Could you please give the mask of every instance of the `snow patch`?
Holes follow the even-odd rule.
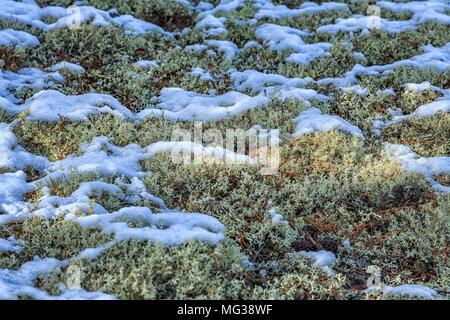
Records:
[[[394,160],[401,162],[403,169],[410,172],[415,172],[423,175],[430,184],[433,189],[440,193],[450,193],[450,187],[443,186],[433,179],[434,176],[441,174],[450,174],[450,157],[435,157],[425,158],[413,152],[409,146],[396,144],[387,144],[385,147],[385,152]]]
[[[344,131],[356,136],[364,140],[365,139],[360,129],[341,118],[339,116],[322,114],[321,110],[317,108],[311,108],[305,111],[304,111],[297,117],[293,121],[298,124],[293,135],[295,137],[305,134],[311,134],[316,131],[320,131],[322,132],[336,129]]]
[[[72,63],[70,63],[66,61],[63,61],[54,65],[49,68],[50,71],[57,71],[62,69],[66,69],[75,72],[80,73],[84,73],[85,71],[85,70],[82,66]]]
[[[332,44],[326,43],[305,44],[301,37],[309,35],[309,32],[285,26],[282,26],[274,24],[266,23],[257,28],[255,32],[256,37],[263,40],[265,45],[267,45],[270,49],[278,52],[279,53],[286,49],[291,49],[295,52],[289,56],[285,61],[301,64],[307,64],[319,57],[324,56],[331,56],[330,49]]]
[[[269,100],[268,98],[260,95],[253,97],[234,91],[231,91],[219,96],[204,95],[178,88],[163,88],[158,99],[160,103],[156,106],[160,109],[146,109],[137,114],[137,119],[144,119],[148,117],[165,117],[171,120],[188,121],[192,120],[215,121],[228,118],[251,109],[261,107],[268,104]]]
[[[110,113],[123,118],[133,118],[131,111],[125,107],[116,99],[111,96],[105,94],[91,93],[73,96],[69,96],[55,90],[45,90],[36,94],[27,101],[24,106],[29,112],[27,119],[32,120],[52,121],[57,122],[61,120],[61,116],[69,121],[82,120],[88,120],[88,114]]]
[[[406,295],[433,300],[441,296],[433,289],[422,285],[412,284],[406,284],[404,285],[396,286],[394,287],[385,285],[381,288],[378,286],[374,286],[367,289],[362,292],[365,292],[381,291],[385,294],[393,294]]]
[[[115,299],[115,297],[110,295],[104,294],[100,292],[88,292],[82,289],[65,289],[62,295],[58,296],[50,296],[46,291],[35,288],[33,282],[40,274],[50,274],[53,270],[67,265],[67,261],[62,261],[52,258],[41,259],[36,256],[33,261],[27,262],[22,265],[19,270],[15,271],[6,269],[0,269],[0,299],[5,300],[13,300],[18,299],[22,294],[38,300],[48,300],[52,299],[63,300],[72,299],[76,300],[81,299],[85,300],[94,299]]]
[[[0,30],[0,46],[5,46],[9,47],[14,46],[17,50],[19,47],[38,46],[41,45],[39,41],[35,36],[28,33],[24,31],[19,31],[11,29]]]

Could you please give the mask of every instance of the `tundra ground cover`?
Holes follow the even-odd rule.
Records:
[[[112,298],[129,299],[449,299],[448,254],[450,198],[450,22],[448,1],[318,1],[274,0],[170,1],[156,0],[18,1],[0,0],[0,299]],[[220,161],[178,164],[170,153],[178,145],[171,140],[176,129],[194,133],[200,120],[203,131],[213,130],[225,138],[228,129],[265,130],[272,139],[278,129],[279,161],[275,172],[262,175],[256,149],[240,155],[249,163]],[[379,268],[381,286],[367,288],[373,266]],[[214,156],[235,155],[239,150],[220,148]],[[207,153],[209,140],[195,145]],[[77,271],[79,283],[73,287],[73,270]]]

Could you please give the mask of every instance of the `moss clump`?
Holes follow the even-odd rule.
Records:
[[[16,49],[12,47],[4,47],[0,46],[0,66],[1,70],[9,70],[15,72],[25,67],[26,67],[25,50],[22,48]]]
[[[230,41],[235,44],[240,48],[243,48],[247,42],[256,40],[255,33],[254,35],[255,30],[253,25],[237,23],[233,18],[228,18],[225,24],[225,28],[229,31],[225,34],[221,35],[220,40],[226,40]]]
[[[115,180],[115,177],[107,177],[109,178],[101,177],[97,172],[93,172],[82,174],[74,171],[60,179],[49,179],[45,186],[50,189],[50,196],[70,197],[80,186],[84,182],[100,181],[106,183],[113,184]],[[95,207],[94,203],[102,206],[110,212],[114,212],[124,207],[129,206],[129,203],[123,198],[105,191],[100,191],[89,195],[89,201],[91,201],[91,208]],[[38,187],[42,188],[43,184]]]
[[[402,85],[398,90],[395,97],[389,94],[384,94],[374,90],[369,89],[367,95],[361,95],[353,90],[344,91],[342,90],[335,90],[332,99],[326,102],[319,103],[318,106],[324,113],[335,114],[347,120],[353,124],[370,133],[373,129],[373,121],[381,118],[390,119],[391,116],[387,109],[392,109],[397,110],[401,109],[404,114],[408,114],[413,112],[419,107],[425,104],[431,103],[442,95],[434,90],[425,90],[421,92],[417,92],[405,89]]]
[[[44,31],[33,26],[31,26],[13,19],[0,19],[0,29],[12,29],[17,30],[24,31],[36,36],[36,37],[40,38],[44,32]]]
[[[52,122],[34,121],[25,120],[18,123],[13,130],[18,140],[18,143],[31,153],[47,157],[50,161],[54,161],[63,159],[70,155],[79,155],[81,143],[91,141],[93,137],[100,136],[104,136],[111,137],[111,142],[117,145],[125,145],[134,142],[137,133],[131,121],[127,121],[109,114],[101,114],[94,116],[89,116],[89,121],[57,122]]]
[[[242,262],[242,257],[238,247],[227,241],[216,248],[206,243],[193,241],[184,244],[178,247],[168,247],[158,244],[130,240],[117,243],[108,249],[96,260],[71,260],[72,265],[79,265],[81,269],[81,286],[88,291],[101,291],[106,293],[113,294],[122,299],[240,299],[245,269]]]
[[[6,110],[1,108],[1,105],[0,108],[0,123],[4,122],[9,123],[13,120],[13,118]]]
[[[450,174],[440,174],[442,175],[435,176],[434,179],[442,185],[446,186],[450,186]]]
[[[406,66],[403,66],[393,69],[393,73],[381,76],[374,76],[362,75],[357,77],[358,81],[361,86],[369,89],[372,93],[381,90],[392,88],[397,93],[404,91],[404,84],[409,83],[414,83],[418,84],[426,81],[430,82],[431,85],[439,87],[443,89],[450,83],[450,73],[448,70],[440,71],[436,68],[431,68],[429,67],[420,69]]]
[[[325,113],[331,114],[335,114],[364,130],[370,132],[373,126],[373,121],[379,117],[387,117],[388,115],[387,109],[391,107],[390,96],[376,93],[363,96],[352,90],[347,91],[337,90],[330,101],[325,102],[318,104],[319,108]]]
[[[125,34],[118,28],[113,26],[103,27],[88,25],[82,25],[78,30],[72,30],[65,28],[53,30],[44,34],[41,40],[41,46],[36,49],[26,49],[28,64],[42,69],[67,59],[66,57],[70,56],[69,62],[79,64],[85,68],[87,72],[80,74],[69,72],[64,72],[65,82],[61,84],[60,91],[69,94],[77,94],[91,92],[106,93],[118,97],[123,103],[128,102],[131,109],[144,106],[151,97],[151,92],[136,76],[131,64],[140,59],[155,60],[158,54],[158,47],[162,41],[148,39]]]
[[[278,173],[273,176],[260,176],[257,168],[245,166],[209,165],[190,165],[180,166],[171,163],[170,155],[161,154],[143,162],[143,167],[151,173],[144,180],[149,192],[162,198],[170,208],[178,207],[182,210],[202,212],[217,218],[228,228],[227,236],[238,243],[254,264],[255,273],[265,270],[267,263],[284,259],[292,251],[291,246],[302,233],[309,232],[315,239],[329,237],[338,243],[349,236],[349,230],[359,225],[371,223],[380,235],[387,231],[379,214],[401,206],[419,206],[430,201],[429,188],[421,176],[413,174],[404,175],[398,163],[370,154],[369,149],[358,139],[336,131],[302,136],[282,148],[280,167]],[[270,208],[276,208],[277,213],[281,214],[290,224],[271,224]],[[371,247],[366,243],[365,248]]]
[[[179,31],[194,24],[196,16],[196,12],[181,3],[173,1],[155,0],[148,1],[130,0],[132,1],[120,0],[109,1],[99,0],[89,0],[85,5],[90,5],[103,10],[108,10],[115,7],[120,15],[129,14],[133,15],[134,17],[157,25],[168,31]]]
[[[53,6],[59,6],[66,7],[70,6],[73,2],[73,0],[37,0],[36,2],[40,7]],[[107,2],[105,1],[104,1],[105,3]]]
[[[293,53],[291,49],[284,50],[280,53],[266,49],[258,49],[253,47],[247,48],[238,53],[233,61],[233,65],[240,71],[250,69],[254,69],[261,72],[281,74],[286,77],[293,78],[303,78],[310,77],[316,80],[329,77],[338,77],[343,76],[346,72],[350,70],[357,61],[353,55],[351,47],[335,42],[330,50],[331,56],[323,56],[316,59],[307,65],[300,64],[284,61]]]
[[[239,7],[232,11],[228,12],[221,11],[217,11],[215,14],[216,17],[225,17],[227,18],[227,22],[233,22],[237,20],[242,21],[247,21],[253,18],[257,10],[253,5],[252,2],[243,2]],[[229,31],[228,27],[227,30]]]
[[[365,270],[368,265],[376,265],[382,268],[382,283],[395,286],[407,282],[421,283],[439,290],[446,290],[446,278],[445,274],[448,270],[445,255],[445,246],[448,230],[448,219],[444,213],[448,208],[448,196],[443,196],[431,203],[418,207],[400,207],[399,210],[386,211],[378,225],[369,224],[354,231],[352,238],[352,248],[348,248],[339,256],[335,269],[346,273],[358,270]],[[351,277],[350,285],[356,285],[355,277]]]
[[[362,52],[365,56],[369,65],[381,65],[390,64],[400,60],[408,59],[423,52],[422,46],[430,44],[436,47],[440,47],[450,41],[450,37],[448,33],[445,25],[434,22],[429,22],[422,24],[416,31],[406,31],[401,33],[391,34],[384,30],[380,29],[372,29],[369,34],[361,37],[356,37],[353,41],[355,51]]]
[[[36,256],[42,258],[49,257],[63,260],[75,256],[85,249],[95,247],[112,240],[110,235],[100,234],[100,230],[87,229],[80,226],[76,223],[59,218],[52,220],[36,217],[26,219],[22,222],[8,225],[0,225],[0,238],[6,238],[13,236],[19,240],[23,240],[23,249],[19,252],[2,252],[0,255],[0,269],[5,268],[16,270],[24,263],[32,260]]]
[[[404,89],[398,96],[396,100],[396,107],[400,107],[404,114],[409,114],[415,111],[419,107],[426,104],[430,103],[434,101],[439,97],[443,95],[442,94],[433,90],[425,90],[421,92],[417,92],[413,90]]]
[[[450,141],[450,114],[446,114],[440,113],[434,116],[422,118],[411,118],[390,126],[383,131],[383,140],[390,143],[405,144],[409,146],[415,152],[425,157],[449,156],[450,152],[450,145],[448,141]]]

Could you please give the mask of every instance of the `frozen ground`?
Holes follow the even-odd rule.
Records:
[[[450,177],[450,7],[449,1],[369,1],[233,0],[113,0],[38,0],[0,1],[0,299],[351,299],[449,299],[447,250],[449,241]],[[280,144],[279,160],[274,171],[262,175],[264,146],[243,152],[224,142],[218,146],[196,135],[199,126],[223,137],[229,129],[256,130],[271,142]],[[373,266],[379,267],[380,285],[367,288]],[[175,132],[190,132],[188,141],[171,141]],[[181,164],[171,156],[181,151]]]

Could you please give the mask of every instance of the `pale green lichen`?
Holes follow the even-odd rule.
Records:
[[[275,93],[267,105],[222,120],[203,123],[203,129],[217,129],[224,134],[230,128],[248,129],[255,125],[281,131],[281,160],[278,172],[270,176],[261,176],[258,166],[217,164],[201,165],[175,165],[167,152],[139,162],[147,175],[142,179],[149,193],[162,198],[169,208],[206,214],[217,218],[227,229],[225,240],[216,246],[194,240],[175,248],[143,241],[119,241],[93,261],[76,257],[85,248],[94,248],[111,241],[113,237],[60,218],[50,220],[33,217],[20,222],[0,226],[0,238],[14,237],[24,241],[22,252],[1,252],[0,268],[17,269],[35,256],[65,259],[82,269],[82,289],[100,291],[128,299],[409,299],[414,297],[361,292],[369,276],[365,271],[370,264],[382,268],[382,283],[393,286],[406,283],[422,284],[437,290],[442,297],[448,298],[448,272],[447,259],[449,195],[435,195],[422,175],[402,171],[401,164],[383,154],[384,143],[406,144],[423,157],[449,156],[449,115],[440,113],[431,117],[408,119],[381,129],[380,137],[373,127],[373,120],[391,120],[388,108],[411,114],[419,107],[440,98],[442,94],[433,89],[416,92],[406,89],[404,84],[429,82],[433,86],[448,90],[450,74],[447,70],[401,66],[384,75],[356,75],[357,83],[367,90],[367,96],[339,89],[332,84],[310,83],[306,86],[331,97],[327,102],[309,101],[325,113],[339,116],[362,129],[366,141],[336,130],[292,137],[296,126],[292,119],[308,108],[304,102],[295,99],[279,100]],[[302,38],[306,43],[329,42],[331,56],[321,57],[306,65],[285,62],[293,50],[272,51],[267,48],[244,47],[248,41],[263,42],[255,36],[255,29],[267,22],[311,31],[355,14],[366,14],[370,1],[346,2],[350,11],[337,10],[276,20],[264,18],[253,24],[239,23],[253,18],[257,10],[250,1],[232,12],[216,12],[215,17],[225,17],[226,33],[208,38],[231,41],[241,49],[230,62],[218,51],[216,56],[183,48],[188,45],[203,44],[207,37],[194,25],[200,20],[196,12],[174,1],[89,0],[84,3],[106,11],[114,6],[118,11],[158,25],[167,31],[180,31],[186,27],[192,28],[172,38],[156,33],[140,36],[129,35],[119,26],[101,27],[83,23],[78,30],[58,29],[47,32],[10,20],[0,20],[0,27],[26,31],[38,37],[41,46],[22,49],[0,47],[1,69],[16,72],[25,67],[44,69],[64,60],[84,66],[85,74],[62,70],[65,81],[53,87],[66,94],[75,95],[92,92],[110,94],[133,112],[156,106],[155,98],[164,87],[176,87],[202,94],[223,94],[236,89],[228,72],[231,67],[241,72],[249,69],[292,77],[319,79],[344,76],[357,62],[363,66],[388,64],[422,54],[424,44],[439,47],[450,41],[446,25],[436,22],[421,23],[417,29],[395,34],[373,29],[367,34],[340,32],[335,34],[315,33]],[[56,161],[81,154],[81,144],[104,135],[117,147],[135,143],[143,147],[159,141],[169,141],[175,128],[193,130],[193,121],[171,121],[166,118],[151,118],[134,122],[107,114],[90,115],[87,121],[47,122],[26,120],[27,112],[13,116],[0,107],[0,122],[19,120],[13,130],[21,146],[27,151]],[[38,184],[36,190],[22,196],[36,210],[45,193],[67,198],[85,182],[98,181],[116,184],[116,178],[131,182],[123,177],[102,177],[95,172],[81,174],[75,171],[63,177]],[[337,275],[330,277],[323,269],[312,266],[312,260],[294,252],[294,244],[303,236],[318,240],[329,239],[339,246],[334,252],[337,259],[331,267]],[[35,286],[53,295],[61,294],[58,284],[67,280],[66,268],[36,279]],[[91,208],[96,202],[111,212],[131,205],[121,197],[104,192],[90,195]],[[195,66],[208,70],[218,81],[206,81],[188,74]],[[408,12],[394,13],[381,7],[382,19],[407,20],[413,16]],[[24,169],[28,183],[42,178],[44,174],[29,166]],[[18,98],[29,99],[40,88],[26,88],[14,93]],[[148,70],[134,65],[141,59],[158,61],[158,65]],[[148,207],[157,214],[162,208],[150,201],[143,200],[132,205]],[[68,6],[72,1],[39,0],[37,4]],[[271,209],[275,209],[288,223],[272,223]],[[274,0],[297,9],[304,1]],[[434,177],[436,181],[448,186],[449,174]],[[366,62],[354,57],[355,52],[363,52]],[[393,88],[395,96],[378,92]],[[351,247],[343,247],[344,239],[351,241]],[[79,210],[76,215],[88,215],[93,213]],[[47,23],[54,22],[54,17],[45,17]],[[214,6],[219,0],[209,0]],[[244,254],[252,266],[245,262]]]

